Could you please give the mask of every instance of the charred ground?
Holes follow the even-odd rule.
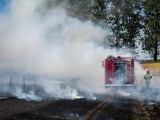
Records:
[[[70,100],[63,99],[55,100],[51,99],[39,101],[29,101],[18,99],[14,97],[0,100],[0,119],[3,120],[125,120],[123,119],[130,120],[146,120],[144,119],[153,120],[159,120],[160,116],[160,103],[156,102],[153,104],[149,104],[145,101],[143,102],[128,98],[124,97],[119,97],[119,98],[111,96],[108,96],[105,101],[97,100],[78,99]]]

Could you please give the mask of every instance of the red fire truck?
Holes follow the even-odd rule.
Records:
[[[108,56],[103,62],[102,60],[102,65],[105,70],[105,87],[120,86],[134,86],[135,79],[134,70],[134,60],[130,57],[123,57],[119,56],[115,57],[110,55],[111,56]]]

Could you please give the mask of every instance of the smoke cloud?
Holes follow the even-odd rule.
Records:
[[[107,55],[111,54],[116,56],[119,55],[130,56],[130,54],[115,51],[117,50],[104,49],[101,45],[107,33],[107,29],[105,30],[89,21],[83,22],[75,18],[68,16],[66,11],[67,3],[65,0],[58,2],[57,0],[53,0],[52,3],[47,3],[50,1],[38,0],[12,0],[9,5],[9,11],[5,14],[0,14],[0,60],[1,60],[0,64],[1,72],[3,69],[12,70],[19,70],[27,72],[25,73],[42,74],[48,74],[54,77],[49,81],[59,81],[67,82],[68,79],[78,78],[78,85],[77,87],[86,91],[91,92],[105,93],[104,84],[104,71],[101,65],[102,60],[104,60]],[[43,79],[43,84],[47,92],[51,94],[57,96],[55,91],[60,89],[59,87],[57,88],[50,85],[46,79]],[[144,71],[143,69],[135,69],[138,75],[137,78],[142,78]],[[66,89],[73,95],[77,97],[79,95],[77,93],[69,88]],[[19,89],[14,94],[21,96],[23,90]],[[58,97],[62,96],[67,93],[61,91]],[[22,94],[22,98],[29,97],[23,95]],[[36,94],[31,91],[31,92],[33,96]],[[65,98],[73,96],[69,95]],[[137,63],[137,68],[140,66]],[[23,81],[19,79],[15,80]]]
[[[13,0],[10,4],[10,11],[6,14],[0,14],[0,22],[2,23],[0,26],[0,57],[1,61],[1,68],[11,69],[10,68],[16,69],[20,69],[30,73],[41,74],[49,74],[57,78],[80,78],[83,80],[82,84],[88,83],[92,88],[95,84],[103,85],[103,70],[101,67],[101,62],[106,55],[106,51],[101,47],[97,47],[103,40],[106,34],[106,31],[90,22],[83,22],[75,18],[67,16],[66,10],[60,6],[64,6],[64,2],[55,7],[54,4],[56,1],[52,3],[54,8],[47,8],[45,1],[37,0],[23,0],[19,1],[17,0]],[[102,86],[98,88],[103,88]]]

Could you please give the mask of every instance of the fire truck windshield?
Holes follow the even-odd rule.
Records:
[[[117,83],[123,83],[125,80],[125,63],[123,62],[115,62],[114,65],[114,82]]]

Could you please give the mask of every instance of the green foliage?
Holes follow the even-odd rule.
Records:
[[[156,61],[160,51],[160,4],[159,0],[68,0],[71,6],[70,7],[72,12],[71,16],[75,16],[80,19],[83,19],[90,20],[95,23],[103,23],[103,27],[108,27],[110,31],[109,32],[110,33],[104,40],[104,45],[108,47],[120,49],[118,48],[129,48],[133,55],[137,48],[137,43],[141,42],[143,47],[143,50],[148,51],[155,61]],[[108,28],[107,31],[108,32]]]
[[[157,0],[146,0],[144,3],[144,32],[143,45],[143,49],[149,52],[155,61],[157,61],[157,56],[159,55],[160,51],[159,52],[160,46],[160,2]]]
[[[112,39],[112,46],[116,47],[117,49],[122,47],[125,46],[131,49],[137,48],[135,42],[137,41],[135,40],[138,36],[140,31],[141,25],[141,2],[138,1],[140,0],[104,0],[100,0],[100,3],[99,2],[99,0],[97,0],[97,2],[101,5],[99,10],[102,12],[100,13],[105,13],[102,18],[105,18],[105,20],[108,26],[109,27],[111,28],[113,35],[116,38]],[[106,7],[102,7],[101,8],[105,3]],[[103,5],[102,4],[103,1]],[[101,12],[97,12],[99,13]]]

